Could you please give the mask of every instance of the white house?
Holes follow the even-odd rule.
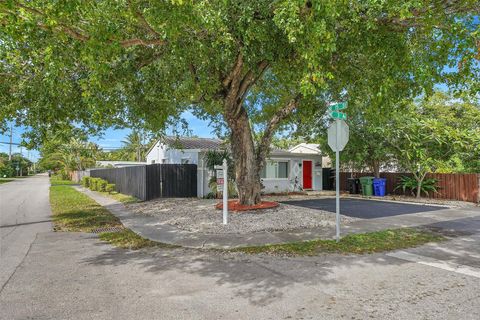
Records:
[[[322,155],[317,145],[302,143],[288,150],[274,150],[270,152],[266,165],[261,174],[262,182],[265,187],[263,192],[270,193],[293,191],[296,180],[298,186],[305,190],[322,190],[322,169],[323,165],[326,160]],[[223,150],[229,147],[224,141],[217,139],[201,138],[179,137],[165,137],[155,143],[147,152],[147,164],[161,163],[168,164],[196,164],[198,172],[197,179],[198,186],[197,187],[199,197],[203,197],[211,191],[208,186],[208,183],[213,174],[206,166],[204,156],[210,150]]]

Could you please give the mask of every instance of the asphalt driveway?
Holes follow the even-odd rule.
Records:
[[[340,208],[341,214],[348,216],[366,219],[370,219],[416,213],[427,212],[445,209],[444,207],[427,205],[410,204],[386,201],[381,201],[362,199],[341,199],[340,204]],[[335,212],[335,198],[325,198],[323,199],[318,199],[291,201],[284,201],[284,203],[301,207],[316,209]]]

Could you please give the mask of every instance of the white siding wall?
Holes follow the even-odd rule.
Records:
[[[157,163],[176,164],[181,164],[183,159],[188,160],[188,163],[193,164],[198,164],[198,150],[185,150],[171,149],[167,146],[162,143],[157,142],[155,145],[147,155],[147,164]]]
[[[266,193],[271,193],[292,191],[294,180],[296,176],[299,182],[303,187],[303,171],[299,164],[301,164],[303,160],[312,160],[312,174],[313,190],[322,190],[322,156],[308,155],[305,154],[292,157],[273,157],[269,160],[276,161],[289,161],[289,174],[287,179],[272,179],[266,178],[262,179],[264,187],[263,191]]]
[[[280,179],[262,179],[265,187],[264,192],[267,193],[286,192],[292,190],[294,177],[297,176],[300,185],[303,185],[303,174],[302,167],[298,165],[304,160],[312,160],[312,174],[313,190],[322,190],[322,156],[310,154],[297,154],[299,153],[288,156],[276,156],[269,159],[275,161],[289,161],[289,167],[288,178]],[[157,143],[147,155],[147,164],[155,163],[162,163],[162,159],[166,159],[165,163],[172,164],[178,164],[182,163],[182,159],[188,159],[190,164],[197,164],[197,188],[199,197],[205,196],[211,191],[208,186],[208,182],[214,173],[206,169],[202,160],[204,153],[197,150],[186,150],[168,149],[165,145]]]
[[[166,146],[165,145],[158,142],[157,142],[147,155],[146,159],[147,163],[147,164],[158,163],[162,163],[162,159],[166,158],[165,154],[166,150]]]

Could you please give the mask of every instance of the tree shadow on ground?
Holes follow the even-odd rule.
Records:
[[[213,251],[204,251],[185,249],[152,249],[136,251],[132,251],[109,247],[102,254],[83,260],[85,264],[107,266],[119,266],[133,263],[140,266],[144,271],[160,275],[173,270],[199,276],[203,278],[213,278],[216,286],[228,286],[232,288],[235,295],[247,299],[253,305],[265,306],[283,297],[288,288],[297,284],[308,286],[313,286],[333,284],[338,281],[335,277],[334,268],[351,268],[355,266],[368,267],[373,265],[390,264],[400,265],[407,262],[379,254],[362,256],[354,255],[323,255],[312,257],[294,257],[259,255],[250,255],[238,253],[224,253]],[[107,246],[99,243],[98,245]]]

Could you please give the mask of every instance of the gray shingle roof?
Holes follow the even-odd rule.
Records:
[[[218,139],[206,138],[182,137],[176,137],[168,136],[164,138],[163,137],[162,142],[168,145],[172,148],[179,149],[195,149],[212,150],[216,150],[223,149],[227,146],[224,141]]]

